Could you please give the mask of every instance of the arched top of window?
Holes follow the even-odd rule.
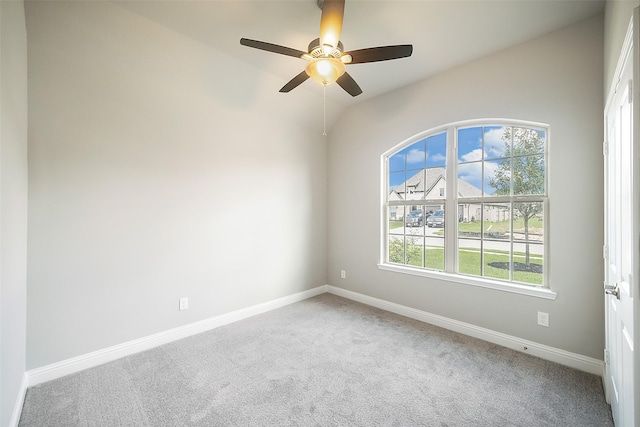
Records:
[[[471,282],[476,278],[503,286],[524,285],[542,289],[547,287],[545,261],[548,248],[545,239],[548,223],[547,176],[549,129],[543,124],[513,120],[484,119],[454,123],[427,130],[398,144],[383,154],[384,202],[381,265],[392,266],[396,270],[436,272]]]

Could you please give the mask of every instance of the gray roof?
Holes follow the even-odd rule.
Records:
[[[481,190],[465,181],[458,178],[458,197],[480,197],[483,195]]]
[[[441,180],[445,180],[445,168],[440,167],[436,168],[429,168],[412,171],[408,171],[408,173],[415,173],[403,183],[397,186],[392,188],[390,192],[396,192],[400,198],[404,198],[405,188],[408,187],[412,187],[414,192],[420,192],[429,193],[434,186]],[[476,187],[458,178],[458,193],[459,197],[482,197],[482,191]]]

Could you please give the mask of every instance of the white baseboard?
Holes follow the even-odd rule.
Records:
[[[241,320],[328,292],[326,284],[318,287],[274,300],[193,323],[96,351],[31,370],[26,372],[27,382],[29,387],[109,362],[130,355],[181,339]]]
[[[28,375],[25,371],[23,374],[18,394],[9,423],[9,427],[17,427],[19,423],[25,398],[28,385]]]
[[[604,362],[600,360],[537,343],[491,330],[412,308],[329,285],[327,285],[329,293],[417,320],[470,336],[508,348],[535,356],[576,369],[604,377]]]
[[[250,307],[207,319],[93,352],[27,371],[23,380],[21,396],[13,416],[18,422],[27,387],[52,380],[165,344],[263,313],[328,292],[346,298],[427,323],[500,345],[603,377],[604,365],[603,361],[525,340],[473,325],[343,289],[328,285],[323,285],[312,289]]]

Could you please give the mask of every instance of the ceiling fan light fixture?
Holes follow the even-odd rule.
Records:
[[[307,67],[288,82],[280,89],[280,93],[288,93],[310,78],[324,86],[326,93],[326,85],[335,82],[350,95],[354,97],[362,94],[362,90],[351,76],[345,69],[345,64],[359,64],[411,57],[414,48],[411,44],[383,46],[353,50],[346,52],[340,38],[344,14],[345,0],[316,0],[318,5],[322,12],[320,23],[320,36],[309,43],[307,52],[266,42],[244,38],[239,39],[241,45],[274,53],[302,59],[308,62]]]
[[[323,58],[316,58],[310,61],[305,70],[308,75],[320,84],[324,85],[329,84],[334,82],[345,73],[346,68],[343,62],[333,57],[325,57]]]

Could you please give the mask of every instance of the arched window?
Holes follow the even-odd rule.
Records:
[[[383,230],[380,268],[422,275],[430,275],[485,285],[490,283],[548,288],[546,272],[547,248],[545,238],[548,225],[547,174],[549,135],[548,126],[512,120],[484,120],[451,124],[418,134],[383,154]]]

